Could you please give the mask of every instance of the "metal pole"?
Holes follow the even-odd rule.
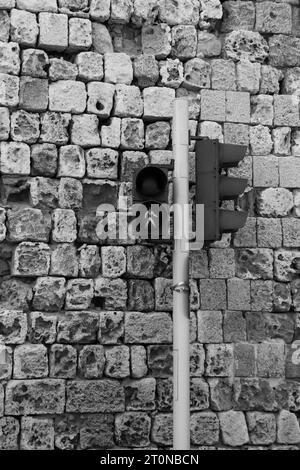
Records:
[[[184,98],[175,99],[174,111],[173,128],[174,188],[174,244],[173,267],[173,449],[178,450],[190,450],[190,356],[189,333],[190,316],[189,307],[189,242],[188,238],[189,220],[188,206],[189,202],[189,139],[188,116],[188,101]],[[182,210],[176,212],[176,205]]]

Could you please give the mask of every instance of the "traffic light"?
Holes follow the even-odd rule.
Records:
[[[168,170],[170,165],[148,165],[134,173],[133,190],[133,202],[134,204],[138,203],[146,205],[148,207],[152,204],[157,204],[168,203],[168,191],[169,187],[168,180]]]
[[[215,241],[221,239],[222,233],[235,232],[245,225],[247,217],[247,212],[226,210],[220,208],[220,203],[224,200],[236,200],[244,191],[247,185],[247,179],[229,177],[221,174],[222,170],[238,166],[239,162],[245,157],[247,147],[241,145],[223,144],[216,140],[202,139],[197,140],[195,149],[196,153],[196,204],[204,204],[204,237],[205,241]]]

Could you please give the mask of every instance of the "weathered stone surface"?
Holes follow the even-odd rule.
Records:
[[[31,204],[35,207],[42,209],[52,209],[58,206],[58,181],[48,178],[41,177],[37,177],[30,180],[30,198]]]
[[[42,345],[35,345],[25,344],[16,347],[14,353],[14,366],[13,377],[18,379],[29,378],[40,378],[47,377],[48,373],[48,363],[47,348]]]
[[[71,18],[69,21],[69,45],[68,49],[73,52],[76,51],[88,50],[92,44],[92,23],[88,19],[76,18]]]
[[[240,249],[236,252],[236,273],[238,277],[245,279],[272,279],[273,271],[273,251],[266,249],[248,249],[244,250]]]
[[[79,114],[84,112],[86,108],[86,90],[85,86],[82,82],[70,80],[59,80],[55,82],[50,84],[49,89],[49,110],[59,112],[69,112],[75,114]]]
[[[173,427],[172,426],[172,415],[168,414],[157,414],[154,419],[151,433],[151,437],[154,442],[161,445],[167,445],[171,446],[172,444]]]
[[[128,346],[122,345],[117,346],[105,347],[105,374],[107,377],[120,379],[128,377],[130,374],[130,351]]]
[[[92,24],[92,32],[93,48],[96,53],[102,54],[109,53],[113,53],[114,51],[112,40],[111,36],[106,26],[105,25],[94,22]]]
[[[220,55],[222,47],[222,45],[221,41],[215,34],[207,32],[208,31],[198,31],[197,57],[214,57]]]
[[[191,25],[181,25],[176,26],[172,28],[172,43],[171,41],[172,49],[172,55],[176,56],[180,60],[185,60],[190,59],[195,57],[197,50],[197,35],[195,27]]]
[[[152,311],[155,307],[154,290],[152,285],[149,281],[145,280],[130,280],[128,283],[128,309],[135,311]]]
[[[56,316],[40,312],[30,312],[30,319],[29,323],[30,325],[29,336],[31,343],[40,343],[51,344],[55,342],[56,338],[56,332],[57,318]]]
[[[0,437],[0,450],[18,450],[18,439],[20,427],[18,420],[12,417],[4,417],[0,419],[0,428],[1,432]]]
[[[16,276],[23,276],[27,277],[48,275],[50,264],[50,253],[48,245],[40,243],[23,242],[17,246],[15,250],[13,255],[12,266],[12,274]]]
[[[221,279],[200,279],[200,294],[201,310],[215,310],[226,309],[227,305],[225,280]]]
[[[106,53],[104,56],[104,61],[105,65],[104,70],[105,70],[104,81],[110,83],[114,84],[118,83],[121,84],[130,85],[133,79],[133,71],[132,64],[130,58],[127,54],[123,53]]]
[[[103,346],[95,345],[87,345],[89,346],[84,346],[81,350],[79,354],[79,366],[80,374],[86,379],[97,379],[102,377],[104,371],[105,361],[105,357],[104,350]]]
[[[285,282],[297,278],[299,271],[299,267],[297,263],[297,260],[299,256],[298,252],[294,250],[286,250],[282,249],[275,252],[274,263],[274,272],[276,280]]]
[[[15,42],[5,43],[7,42],[0,42],[0,72],[7,74],[18,75],[20,70],[20,57],[19,59],[20,50],[19,45]]]
[[[38,138],[40,134],[40,123],[38,114],[28,113],[24,110],[15,112],[11,116],[11,136],[14,141],[18,141],[25,142],[31,144],[37,142]]]
[[[87,309],[90,307],[92,299],[94,295],[94,285],[93,280],[89,279],[74,279],[68,281],[67,284],[66,298],[65,307],[66,310],[74,310]]]
[[[45,51],[36,49],[26,49],[21,52],[22,64],[22,75],[29,76],[37,78],[47,78],[48,73],[47,72],[48,70],[49,60],[48,56]]]
[[[78,74],[78,70],[77,65],[70,62],[61,58],[60,59],[56,58],[51,58],[50,61],[49,73],[49,77],[51,81],[67,80],[76,80]]]
[[[171,51],[171,30],[169,26],[163,22],[159,24],[151,25],[147,25],[143,26],[142,31],[142,46],[143,54],[148,55],[154,55],[156,59],[161,60],[167,58]]]
[[[82,208],[83,193],[82,186],[81,182],[76,179],[72,178],[61,178],[59,185],[58,192],[58,200],[60,208],[67,209],[72,209],[74,210]]]
[[[0,110],[0,140],[7,140],[9,136],[10,128],[10,116],[9,111],[7,108],[1,107]]]
[[[0,27],[1,25],[0,31],[1,29],[0,36],[0,41],[7,42],[9,41],[10,25],[10,18],[7,11],[3,10],[0,10]]]
[[[65,386],[63,380],[53,379],[40,379],[36,380],[13,380],[7,385],[6,394],[6,414],[11,415],[20,415],[53,414],[60,414],[64,412],[65,394]]]
[[[87,82],[92,81],[101,81],[104,75],[103,68],[103,56],[95,52],[82,52],[77,55],[75,60],[78,67],[78,75],[80,79]]]
[[[274,66],[285,67],[285,66],[289,67],[300,66],[300,54],[299,50],[300,38],[295,37],[287,35],[277,34],[270,37],[269,42],[270,53],[269,54],[269,61],[270,65]]]
[[[232,379],[228,378],[212,378],[208,380],[210,391],[211,408],[215,411],[225,411],[229,410],[233,407],[234,399],[233,386]]]
[[[222,437],[224,444],[234,447],[240,446],[246,444],[249,440],[248,432],[245,417],[242,412],[234,411],[227,411],[219,413],[220,425],[221,429]]]
[[[131,376],[134,378],[139,379],[147,375],[148,368],[147,367],[147,355],[146,350],[143,346],[135,345],[131,347]]]
[[[150,444],[149,439],[151,424],[151,420],[149,416],[145,413],[139,412],[127,412],[123,414],[116,417],[115,425],[115,429],[116,441],[118,445],[129,447],[129,448],[134,447],[138,448],[141,447],[145,447]]]
[[[223,51],[226,57],[232,59],[236,61],[243,59],[247,59],[253,62],[263,62],[267,57],[269,52],[269,48],[267,43],[263,37],[259,33],[245,30],[241,30],[239,31],[234,31],[227,35],[224,42]]]
[[[162,121],[158,121],[148,125],[146,129],[145,138],[145,147],[148,149],[166,149],[169,143],[170,133],[170,127],[169,123]]]
[[[233,350],[232,345],[222,344],[209,344],[207,347],[207,355],[206,360],[207,364],[206,369],[206,375],[209,376],[225,377],[233,375]]]
[[[17,242],[26,241],[24,240],[48,242],[51,228],[51,220],[49,215],[43,213],[40,209],[27,208],[23,208],[25,209],[11,210],[7,211],[7,218],[8,238],[12,241]]]
[[[210,64],[202,59],[198,58],[195,58],[190,60],[185,63],[184,72],[184,80],[183,85],[185,88],[197,91],[203,88],[209,88],[211,81],[211,69]]]
[[[103,344],[117,344],[123,341],[124,333],[124,313],[115,311],[109,311],[105,312],[101,312],[100,315],[99,341]]]
[[[29,46],[35,47],[39,30],[37,22],[36,15],[27,11],[14,9],[11,12],[10,22],[11,20],[11,41],[18,43],[23,46],[31,47]]]
[[[50,311],[54,311],[61,310],[64,304],[66,290],[65,286],[66,282],[64,278],[46,277],[38,278],[35,284],[34,289],[33,307],[35,310]]]
[[[57,169],[57,161],[58,155],[56,147],[54,144],[36,144],[31,147],[31,171],[33,175],[55,176]]]
[[[69,138],[68,131],[68,127],[70,123],[71,119],[71,115],[67,113],[51,113],[45,112],[41,117],[41,130],[40,141],[44,143],[51,143],[59,145],[64,145],[68,143]]]
[[[79,271],[81,277],[94,278],[99,274],[99,270],[101,265],[101,261],[99,253],[99,248],[94,245],[87,245],[80,248],[79,257]]]
[[[4,309],[0,309],[0,335],[1,343],[6,344],[21,344],[25,342],[27,331],[27,325],[26,314],[21,311]]]
[[[219,440],[219,420],[217,416],[214,412],[208,411],[202,411],[204,412],[194,413],[191,416],[191,443],[198,445],[211,445],[217,443]]]
[[[0,89],[0,106],[14,107],[18,105],[19,101],[19,78],[6,74],[0,73],[1,88]]]
[[[171,320],[169,314],[165,313],[149,313],[146,315],[142,313],[129,312],[125,314],[125,342],[132,343],[152,344],[157,343],[167,343],[171,342],[172,335],[171,326]]]
[[[250,97],[248,92],[244,92],[226,91],[226,121],[232,122],[249,123],[250,121]]]
[[[287,4],[276,3],[270,2],[259,3],[256,7],[256,30],[265,33],[287,34],[291,33],[292,25],[292,13],[291,6]]]
[[[30,148],[27,144],[23,143],[13,142],[1,142],[0,147],[0,170],[3,174],[14,175],[29,175],[30,171]]]
[[[10,380],[12,375],[13,363],[13,352],[11,348],[2,344],[0,346],[0,380]],[[0,396],[0,411],[1,415],[3,414],[4,400],[4,394],[2,390],[1,389]]]
[[[284,444],[298,444],[300,441],[300,429],[298,421],[296,415],[286,410],[282,410],[279,414],[277,424],[278,428],[277,433],[277,442]]]
[[[141,119],[133,118],[124,118],[121,122],[121,140],[120,144],[122,149],[142,150],[144,147],[144,124]]]
[[[113,101],[115,90],[115,86],[109,83],[90,82],[87,87],[88,93],[87,112],[96,114],[102,119],[106,119],[110,116],[112,109],[113,105]]]
[[[25,77],[21,77],[20,82],[20,107],[25,109],[29,111],[41,112],[46,110],[48,106],[48,98],[49,90],[48,81],[44,79],[39,78]]]
[[[83,147],[90,147],[99,146],[100,144],[99,125],[99,121],[96,115],[83,114],[81,115],[73,116],[72,121],[71,139],[71,143],[76,145],[80,145]]]
[[[252,30],[254,26],[255,18],[255,7],[253,2],[247,1],[240,2],[230,1],[226,1],[222,3],[223,11],[223,19],[221,28],[222,32],[229,32],[235,30]]]
[[[206,311],[198,311],[198,341],[201,343],[217,343],[222,342],[223,338],[222,331],[223,317],[221,312]]]
[[[263,377],[280,377],[284,376],[284,367],[285,355],[284,344],[277,342],[273,342],[271,343],[264,343],[258,344],[257,349],[257,360],[258,376]]]
[[[66,411],[68,412],[95,413],[123,412],[125,407],[125,401],[124,388],[116,381],[110,380],[73,381],[69,381],[67,385],[67,394]]]
[[[39,43],[39,47],[40,47],[46,50],[50,50],[61,51],[67,48],[68,44],[68,16],[63,14],[59,14],[42,12],[43,13],[39,13],[39,24],[40,28]]]
[[[165,87],[157,88],[151,87],[144,89],[143,93],[144,103],[144,120],[169,119],[172,117],[173,101],[175,97],[175,91],[169,88]]]
[[[53,223],[52,238],[54,242],[63,243],[71,243],[75,241],[77,236],[76,223],[76,217],[73,210],[67,209],[55,209],[52,215]]]
[[[253,445],[267,445],[271,444],[275,441],[276,437],[276,420],[274,415],[269,413],[257,412],[251,412],[247,414],[247,419],[250,441]]]
[[[50,353],[49,357],[50,377],[61,378],[72,378],[76,375],[77,361],[77,352],[75,348],[68,345],[64,345],[56,344],[51,346]]]
[[[127,286],[126,282],[122,279],[112,279],[101,277],[97,277],[95,280],[95,297],[101,300],[104,310],[111,310],[115,309],[120,310],[125,310],[127,302]]]
[[[56,12],[57,10],[57,2],[54,0],[17,0],[17,7],[20,9],[24,9],[29,11],[38,13],[39,12],[43,11]]]
[[[257,204],[258,210],[259,215],[263,217],[280,217],[288,215],[293,207],[293,197],[291,192],[284,188],[269,188],[262,191],[258,196]]]
[[[52,419],[25,417],[27,418],[22,418],[22,428],[20,446],[21,450],[54,450],[54,428]]]
[[[79,311],[77,312],[68,312],[63,315],[58,321],[57,336],[57,341],[63,343],[67,343],[74,344],[79,343],[81,344],[92,343],[96,341],[99,325],[99,315],[95,312],[89,312]]]

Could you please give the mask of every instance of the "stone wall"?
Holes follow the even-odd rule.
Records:
[[[190,126],[193,133],[229,143],[247,144],[249,151],[241,166],[228,174],[246,176],[250,184],[238,203],[249,210],[248,226],[191,256],[191,440],[194,448],[297,449],[300,443],[299,415],[300,411],[300,254],[300,9],[298,0],[267,1],[165,0],[0,0],[0,173],[1,177],[0,238],[0,449],[170,448],[172,441],[172,343],[171,246],[112,242],[101,244],[96,233],[98,204],[110,202],[117,208],[119,195],[130,197],[132,172],[150,162],[168,162],[171,157],[170,123],[174,96],[186,96],[190,104]],[[191,192],[195,175],[191,174]]]

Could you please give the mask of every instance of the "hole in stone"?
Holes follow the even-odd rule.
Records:
[[[96,108],[98,111],[102,111],[105,107],[101,102],[97,102],[96,104]]]

